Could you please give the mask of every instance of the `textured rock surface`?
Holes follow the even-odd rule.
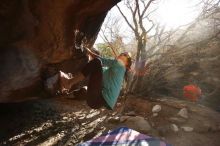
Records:
[[[196,104],[192,104],[184,101],[179,101],[172,98],[165,101],[155,101],[152,103],[148,101],[138,100],[138,97],[131,99],[134,102],[127,102],[125,107],[133,106],[136,100],[142,101],[143,105],[158,104],[162,106],[162,109],[157,117],[152,117],[152,112],[150,107],[147,112],[146,109],[140,109],[140,107],[136,106],[139,110],[135,112],[136,116],[126,116],[127,111],[123,112],[122,110],[124,102],[119,100],[120,104],[113,111],[102,109],[96,110],[89,108],[84,100],[71,100],[63,97],[58,97],[56,98],[52,98],[35,100],[19,103],[8,103],[6,104],[0,103],[0,145],[29,145],[76,145],[84,141],[86,141],[119,127],[128,126],[153,137],[162,139],[175,146],[202,146],[205,144],[211,146],[219,146],[220,129],[220,114],[206,107],[202,107]],[[173,118],[180,109],[176,107],[179,104],[185,104],[190,114],[190,118],[186,119],[183,118],[184,121],[178,122],[173,122],[168,119]],[[190,127],[194,130],[190,132],[186,132],[181,127]],[[146,124],[152,126],[148,132]],[[182,117],[175,117],[178,119]]]
[[[143,118],[144,117],[137,116],[135,117],[129,117],[124,121],[123,125],[127,126],[128,127],[144,133],[148,133],[151,129],[151,127],[148,121]]]
[[[24,98],[32,96],[42,88],[42,81],[44,77],[54,73],[56,70],[61,69],[68,72],[72,72],[80,68],[83,63],[85,63],[85,56],[76,52],[75,45],[80,45],[84,37],[87,41],[87,43],[90,47],[93,44],[102,23],[107,13],[119,0],[62,0],[64,1],[56,0],[34,0],[30,1],[26,0],[2,0],[0,3],[0,47],[1,52],[0,57],[1,64],[0,71],[0,102],[16,101]],[[79,35],[74,32],[77,30],[82,33]]]

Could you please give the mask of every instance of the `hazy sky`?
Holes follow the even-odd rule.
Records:
[[[158,0],[153,4],[152,4],[149,10],[149,12],[157,8],[157,10],[153,13],[152,13],[150,17],[156,22],[160,23],[161,25],[165,25],[167,30],[172,29],[174,29],[181,25],[187,24],[194,20],[198,15],[201,12],[202,6],[201,4],[199,5],[200,0]],[[108,15],[115,18],[118,17],[121,22],[121,28],[120,32],[123,33],[127,33],[128,35],[132,35],[131,32],[126,23],[123,19],[121,15],[118,11],[116,7],[114,7],[110,10]],[[131,19],[131,16],[129,12],[122,1],[118,4],[127,17]],[[102,43],[103,41],[100,37],[99,35],[95,43]],[[145,24],[145,25],[150,27],[150,23]]]

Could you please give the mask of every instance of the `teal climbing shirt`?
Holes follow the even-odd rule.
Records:
[[[115,59],[112,59],[100,58],[102,62],[103,68],[103,86],[102,93],[105,100],[111,109],[113,109],[117,101],[118,96],[119,96],[123,81],[126,69],[125,68],[122,64],[122,63]]]

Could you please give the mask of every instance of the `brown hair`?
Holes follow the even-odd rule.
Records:
[[[125,81],[128,81],[128,72],[130,69],[132,64],[132,60],[131,55],[129,52],[124,52],[119,55],[120,56],[126,56],[127,58],[127,62],[125,76],[124,77]]]

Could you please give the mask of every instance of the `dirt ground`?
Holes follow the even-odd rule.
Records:
[[[109,118],[119,117],[123,116],[130,112],[135,113],[132,117],[137,115],[146,118],[153,128],[148,134],[162,139],[175,146],[204,146],[202,145],[216,146],[220,146],[220,114],[205,107],[199,106],[192,103],[188,103],[173,99],[153,100],[147,100],[132,97],[124,103],[122,99],[117,105],[117,107],[113,112],[105,109],[94,110],[89,108],[84,101],[80,101],[63,98],[57,98],[34,100],[21,103],[1,104],[0,107],[0,114],[1,118],[0,123],[0,145],[15,145],[13,146],[22,145],[33,146],[37,145],[41,146],[56,145],[75,145],[84,141],[88,140],[112,129],[124,125],[120,122],[109,122]],[[182,130],[175,132],[169,129],[169,125],[176,122],[169,119],[175,115],[177,111],[186,106],[189,110],[189,119],[181,123],[176,123],[180,125],[189,125],[194,128],[194,132],[185,132]],[[151,111],[153,105],[158,104],[162,106],[162,110],[157,117],[153,117]]]

